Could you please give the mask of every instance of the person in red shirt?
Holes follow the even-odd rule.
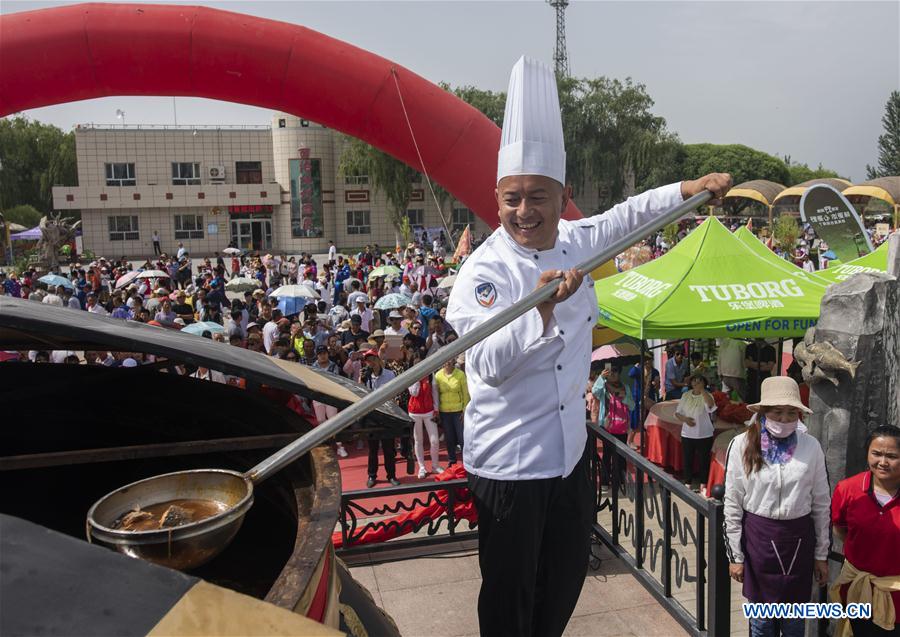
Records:
[[[832,520],[834,536],[842,540],[845,560],[841,573],[831,589],[832,600],[843,603],[872,601],[872,619],[850,619],[853,637],[886,636],[900,636],[900,626],[897,622],[900,611],[900,428],[886,424],[875,429],[870,433],[866,444],[869,469],[839,482],[832,497]],[[849,633],[845,621],[839,627],[835,637],[843,637]],[[879,613],[879,606],[888,612]]]

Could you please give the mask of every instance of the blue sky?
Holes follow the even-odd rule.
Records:
[[[891,91],[900,89],[900,2],[679,2],[595,2],[572,0],[567,13],[567,41],[571,72],[578,77],[630,77],[644,84],[656,103],[654,109],[685,142],[740,143],[814,165],[821,163],[856,181],[864,180],[866,163],[875,163],[884,105]],[[444,2],[190,2],[304,25],[392,59],[433,81],[504,91],[512,64],[522,53],[552,62],[555,33],[554,10],[543,2]],[[131,97],[90,100],[27,111],[28,116],[69,129],[77,123],[116,123],[115,110],[125,110],[127,124],[172,124],[172,99]],[[269,124],[270,112],[250,107],[198,99],[177,98],[178,124]],[[2,1],[0,14],[56,6],[64,3]]]

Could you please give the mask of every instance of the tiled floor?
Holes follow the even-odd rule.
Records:
[[[450,637],[478,635],[477,600],[481,582],[476,551],[468,550],[455,554],[405,559],[400,555],[387,562],[377,564],[363,557],[351,570],[354,577],[370,590],[376,602],[392,616],[404,637]],[[625,568],[622,563],[602,548],[600,569],[589,571],[578,603],[565,633],[572,636],[679,636],[687,634]]]

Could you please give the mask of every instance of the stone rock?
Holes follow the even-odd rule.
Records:
[[[810,406],[815,413],[809,418],[810,433],[818,438],[825,452],[827,467],[832,488],[845,477],[866,469],[865,440],[871,430],[882,424],[897,424],[900,413],[900,284],[894,276],[878,273],[861,273],[830,287],[823,298],[820,318],[811,340],[817,343],[830,343],[850,362],[860,362],[854,379],[842,373],[837,384],[818,382],[810,386]]]

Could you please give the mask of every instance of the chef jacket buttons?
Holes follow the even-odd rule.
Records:
[[[563,255],[567,255],[567,251],[564,249],[563,248],[562,253]]]
[[[564,330],[560,330],[560,335],[564,335],[565,333],[565,331]]]
[[[539,255],[535,254],[534,257],[535,260],[538,260],[539,259]]]
[[[563,411],[565,407],[565,405],[560,405],[560,411]]]
[[[557,364],[559,365],[557,365],[557,370],[562,370],[562,365]]]
[[[590,323],[592,321],[592,317],[590,315],[587,319],[588,322]]]

